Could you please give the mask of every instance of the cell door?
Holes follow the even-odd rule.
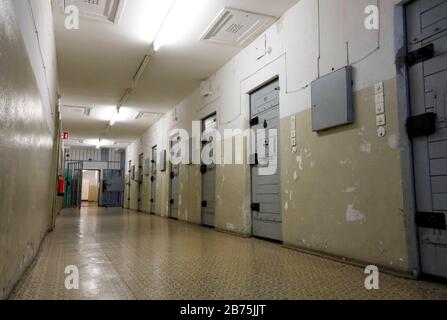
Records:
[[[416,223],[418,227],[421,263],[422,273],[443,277],[447,277],[447,235],[446,226],[447,204],[447,73],[447,0],[420,0],[412,2],[406,6],[407,24],[407,40],[408,54],[406,59],[409,75],[409,86],[411,109],[411,117],[407,122],[407,131],[413,143],[414,175],[416,198]]]
[[[108,169],[103,171],[102,191],[101,200],[101,206],[108,207],[122,207],[122,202],[124,190],[124,174],[123,170],[114,170]]]
[[[171,160],[170,185],[171,189],[170,210],[170,218],[177,219],[178,219],[179,201],[179,165],[177,164],[173,164]],[[173,141],[171,141],[171,151],[179,142],[180,144],[180,136],[173,138]],[[172,151],[171,153],[171,158],[172,156]]]
[[[217,120],[217,116],[213,115],[202,121],[202,149],[207,153],[207,159],[202,159],[201,171],[202,177],[202,201],[201,206],[202,224],[206,226],[213,227],[215,226],[215,208],[216,186],[216,170],[214,145],[216,140]],[[206,160],[204,164],[203,160]]]
[[[158,166],[157,159],[157,148],[156,146],[152,148],[151,171],[151,198],[150,200],[151,204],[151,208],[150,212],[153,214],[157,213],[156,212],[156,206],[157,176],[157,164]]]
[[[138,211],[142,211],[143,209],[143,186],[144,172],[143,168],[144,158],[144,154],[140,154],[139,156],[138,165],[138,175],[137,179],[138,187]]]
[[[279,81],[274,81],[250,95],[250,123],[254,138],[255,153],[251,170],[252,202],[252,232],[254,236],[280,241],[282,241],[282,221],[280,201],[280,179],[279,156],[278,152],[279,148],[279,139],[278,135],[279,127]]]

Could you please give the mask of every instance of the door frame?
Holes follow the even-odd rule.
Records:
[[[177,213],[177,217],[173,217],[172,214],[172,205],[171,200],[173,199],[172,194],[172,182],[171,175],[173,167],[171,156],[172,147],[173,145],[172,143],[174,138],[180,139],[181,137],[180,133],[176,132],[174,134],[170,135],[168,140],[169,152],[169,163],[168,167],[169,169],[168,174],[169,184],[168,182],[169,193],[168,206],[169,204],[168,217],[171,219],[178,220],[179,218],[180,208],[177,208],[178,212]],[[180,164],[178,168],[179,175],[180,177]],[[178,188],[178,192],[180,193],[180,188]],[[178,139],[179,142],[176,143],[182,143]],[[180,195],[179,193],[178,196]]]
[[[290,110],[284,109],[284,103],[290,98],[286,95],[288,91],[286,66],[287,64],[286,54],[282,54],[255,72],[242,79],[240,85],[240,107],[239,116],[243,118],[241,126],[243,126],[242,130],[250,129],[249,123],[250,111],[250,94],[258,89],[275,80],[279,80],[279,98],[280,102],[279,113],[279,119],[289,116]],[[246,163],[245,170],[245,179],[244,192],[250,194],[250,198],[245,202],[243,217],[244,224],[242,233],[251,237],[253,228],[252,224],[251,197],[251,166]],[[294,113],[308,109],[306,104],[295,105]],[[280,198],[282,215],[283,217],[282,199],[283,201],[282,190],[281,186]],[[218,124],[221,126],[227,124],[221,120]],[[283,233],[283,244],[285,242]],[[284,222],[283,225],[283,232],[284,230]]]
[[[131,206],[131,195],[132,177],[132,160],[129,160],[128,163],[129,164],[128,175],[127,189],[128,189],[127,194],[127,209],[130,210]]]
[[[102,170],[98,169],[83,169],[82,172],[82,178],[81,189],[81,193],[82,195],[84,176],[84,172],[98,172],[98,193],[97,202],[99,208],[100,204],[101,186],[103,179],[102,174]],[[81,203],[86,201],[82,201],[82,198]]]
[[[402,186],[405,223],[407,242],[408,263],[410,272],[418,279],[422,276],[421,260],[419,244],[419,238],[418,229],[415,221],[416,211],[416,194],[414,176],[414,166],[412,142],[409,138],[406,132],[406,121],[411,115],[411,110],[409,86],[410,80],[407,66],[405,64],[405,57],[408,52],[407,43],[406,5],[416,0],[404,0],[395,5],[394,18],[394,26],[395,32],[394,37],[396,64],[396,79],[399,127],[401,147],[400,151],[401,163]]]
[[[137,197],[138,195],[137,204],[137,211],[139,212],[143,212],[143,199],[142,199],[144,188],[144,170],[143,172],[144,164],[144,153],[140,153],[138,156],[138,181],[137,179],[138,185],[138,190]]]
[[[206,116],[201,118],[200,120],[201,124],[200,126],[201,130],[200,139],[200,154],[201,156],[202,148],[202,142],[201,138],[204,131],[204,121],[214,116],[216,117],[216,131],[220,130],[219,129],[219,122],[218,113],[217,111],[213,111]],[[214,219],[214,228],[216,227],[216,223],[217,199],[217,170],[218,166],[216,162],[215,167],[215,198]],[[203,198],[203,174],[200,174],[200,201],[202,204]],[[210,226],[204,225],[203,218],[202,205],[200,205],[200,224],[203,226],[208,227]],[[200,166],[202,166],[202,160],[200,155]]]
[[[262,238],[261,239],[274,242],[284,243],[283,212],[282,200],[283,200],[281,185],[281,168],[282,170],[280,153],[281,147],[280,137],[281,135],[281,104],[282,98],[281,100],[282,91],[281,78],[279,74],[276,74],[265,81],[257,85],[252,89],[246,93],[248,100],[248,112],[247,116],[248,122],[248,128],[251,129],[250,123],[251,113],[251,95],[257,91],[275,82],[278,82],[280,89],[278,92],[279,97],[278,114],[278,129],[277,135],[278,141],[277,146],[278,150],[277,155],[278,171],[279,187],[280,185],[279,196],[279,205],[281,220],[281,240],[277,240]],[[249,173],[248,171],[250,189],[249,187],[250,197],[250,204],[253,203],[252,168],[249,164]],[[250,222],[251,228],[250,233],[252,237],[254,236],[253,227],[253,211],[250,207]]]
[[[155,194],[155,198],[152,198],[153,191],[152,188],[154,183],[152,180],[152,175],[154,164],[155,166],[155,174],[156,172],[155,187],[157,183],[158,171],[158,145],[153,145],[151,149],[150,174],[150,193],[149,202],[150,208],[149,213],[154,215],[155,214],[156,205],[157,201],[156,203],[157,188],[156,187]],[[154,150],[155,152],[155,159],[153,159],[154,155]]]

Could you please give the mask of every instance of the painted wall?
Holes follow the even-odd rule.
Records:
[[[55,176],[57,159],[54,149],[55,133],[55,111],[57,86],[56,67],[46,59],[42,60],[42,54],[47,57],[55,57],[51,7],[48,1],[0,0],[0,40],[2,48],[0,56],[0,150],[1,154],[0,171],[0,299],[6,298],[18,280],[36,255],[43,238],[52,225],[52,216],[53,204],[61,201],[54,201]],[[41,42],[37,41],[39,34]]]
[[[210,77],[213,94],[208,97],[201,97],[197,89],[127,149],[127,159],[135,162],[140,152],[148,156],[153,145],[159,145],[159,150],[166,149],[170,129],[181,128],[191,131],[191,121],[201,119],[217,111],[219,129],[247,129],[249,124],[249,92],[277,77],[280,83],[281,155],[282,198],[284,243],[290,246],[322,252],[406,272],[410,271],[403,208],[401,181],[399,130],[395,79],[396,75],[394,52],[394,7],[398,0],[301,0],[265,33]],[[310,83],[315,79],[350,64],[354,71],[355,123],[320,135],[311,132],[311,100]],[[217,169],[217,187],[216,228],[250,236],[251,224],[249,167],[245,165],[220,165]],[[180,170],[181,184],[180,219],[200,223],[200,177],[197,166],[182,166]],[[377,138],[373,94],[376,82],[385,82],[388,136],[382,139]],[[158,192],[159,214],[166,216],[168,212],[169,186],[168,171],[162,175]],[[380,30],[368,30],[364,27],[365,15],[364,10],[367,5],[377,5],[380,9]],[[290,143],[290,118],[293,114],[297,117],[298,154],[292,153]],[[265,54],[260,55],[258,49],[267,43]]]

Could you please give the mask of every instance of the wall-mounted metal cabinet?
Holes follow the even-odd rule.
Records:
[[[352,87],[352,68],[348,66],[315,80],[312,84],[312,125],[313,131],[321,131],[352,123],[354,119],[353,110]]]

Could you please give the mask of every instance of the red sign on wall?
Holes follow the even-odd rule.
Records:
[[[68,132],[64,132],[61,134],[61,138],[64,140],[68,140],[69,138],[69,133]]]

